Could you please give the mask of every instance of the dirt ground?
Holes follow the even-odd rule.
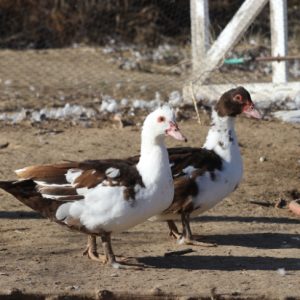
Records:
[[[146,222],[113,237],[113,248],[117,255],[129,256],[146,265],[144,270],[116,270],[106,266],[102,266],[81,256],[87,240],[83,234],[72,232],[40,217],[4,191],[0,190],[0,299],[17,299],[16,294],[6,298],[2,296],[18,289],[25,293],[38,295],[43,294],[79,296],[94,295],[96,291],[110,291],[127,299],[139,298],[156,299],[197,299],[233,299],[300,299],[300,219],[290,212],[287,207],[275,208],[275,203],[281,198],[288,202],[300,196],[299,174],[300,168],[299,135],[300,125],[283,124],[277,121],[255,121],[240,117],[235,121],[244,162],[244,178],[240,187],[220,204],[192,222],[193,232],[202,236],[205,241],[217,243],[217,247],[212,248],[178,245],[168,235],[167,227],[164,223]],[[75,160],[124,157],[139,153],[140,129],[137,125],[120,129],[109,122],[104,126],[87,128],[72,126],[68,123],[49,122],[41,126],[33,126],[27,122],[17,125],[0,124],[0,145],[9,144],[0,148],[0,180],[15,178],[13,170],[32,164],[52,163],[68,159]],[[193,119],[180,122],[180,128],[189,139],[188,146],[202,146],[208,129],[208,116],[201,114],[205,124],[201,126]],[[192,248],[193,252],[183,255],[165,256],[166,253]],[[180,146],[180,143],[168,140],[168,146]],[[102,292],[102,298],[111,299],[109,292]],[[8,106],[8,97],[1,107]],[[20,103],[27,103],[25,97]]]

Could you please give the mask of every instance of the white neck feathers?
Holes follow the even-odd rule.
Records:
[[[137,164],[137,168],[141,175],[145,184],[148,184],[152,182],[157,182],[163,176],[167,177],[171,176],[171,170],[170,170],[168,153],[164,141],[165,137],[162,135],[157,136],[149,129],[144,127],[141,135],[142,139],[141,144],[141,153],[139,163]]]
[[[207,136],[206,141],[203,147],[210,150],[213,150],[225,160],[230,160],[233,154],[239,155],[238,143],[234,127],[235,122],[235,118],[230,116],[220,117],[214,109],[212,112],[212,120],[210,129]]]

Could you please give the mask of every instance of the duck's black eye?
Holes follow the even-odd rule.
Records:
[[[165,121],[165,117],[161,116],[159,116],[157,120],[159,123],[164,122]]]
[[[243,99],[241,95],[239,94],[238,94],[234,96],[234,100],[241,103]]]

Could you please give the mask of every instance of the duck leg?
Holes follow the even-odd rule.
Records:
[[[109,233],[102,233],[101,236],[102,243],[104,254],[106,258],[106,262],[112,266],[113,268],[120,269],[132,269],[141,270],[143,267],[143,265],[135,264],[127,264],[123,262],[123,258],[122,261],[122,263],[116,261],[116,257],[113,252],[111,244],[111,234]]]
[[[88,235],[88,242],[86,247],[83,253],[82,254],[87,256],[89,259],[105,264],[108,262],[108,259],[106,255],[102,255],[97,252],[97,247],[96,236],[94,235]],[[121,256],[117,256],[118,259],[123,262],[124,261],[128,260],[128,258]]]
[[[108,263],[112,265],[112,267],[119,268],[119,264],[116,261],[116,259],[112,249],[111,242],[111,234],[109,233],[105,233],[101,235],[102,245],[104,253],[104,254],[106,257]]]
[[[169,236],[170,236],[178,240],[179,239],[181,238],[181,234],[180,234],[176,225],[174,221],[172,220],[167,220],[167,222],[170,232],[169,231]]]
[[[211,243],[201,242],[194,239],[190,226],[190,214],[185,212],[182,212],[181,215],[181,219],[183,228],[183,232],[179,239],[177,239],[178,243],[181,244],[193,245],[197,246],[208,247],[214,247],[217,245],[213,243]]]
[[[86,255],[92,260],[100,262],[104,265],[107,261],[107,259],[105,255],[100,255],[98,254],[97,249],[96,236],[92,235],[88,235],[88,242],[86,248],[83,253],[83,255]]]

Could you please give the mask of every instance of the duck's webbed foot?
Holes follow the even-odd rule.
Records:
[[[191,231],[190,224],[190,217],[188,213],[182,213],[181,216],[183,231],[182,235],[178,238],[177,239],[177,243],[180,244],[192,245],[196,246],[207,247],[215,247],[218,245],[214,243],[212,243],[202,242],[195,239]]]
[[[114,268],[117,269],[129,269],[142,270],[144,266],[145,265],[137,264],[133,264],[127,263],[128,259],[129,258],[122,257],[117,261],[112,249],[111,242],[111,237],[110,233],[105,233],[101,235],[101,237],[104,254],[107,260],[106,263],[110,265]]]
[[[178,240],[177,238],[177,243],[181,245],[183,244],[187,245],[191,245],[205,247],[215,247],[218,245],[214,243],[203,242],[196,239],[192,236],[191,238],[183,236],[181,236]]]
[[[99,262],[103,264],[107,263],[107,257],[104,255],[100,255],[97,251],[97,249],[96,236],[92,235],[88,235],[88,242],[86,247],[83,253],[83,255],[87,255],[88,258],[95,261]]]

